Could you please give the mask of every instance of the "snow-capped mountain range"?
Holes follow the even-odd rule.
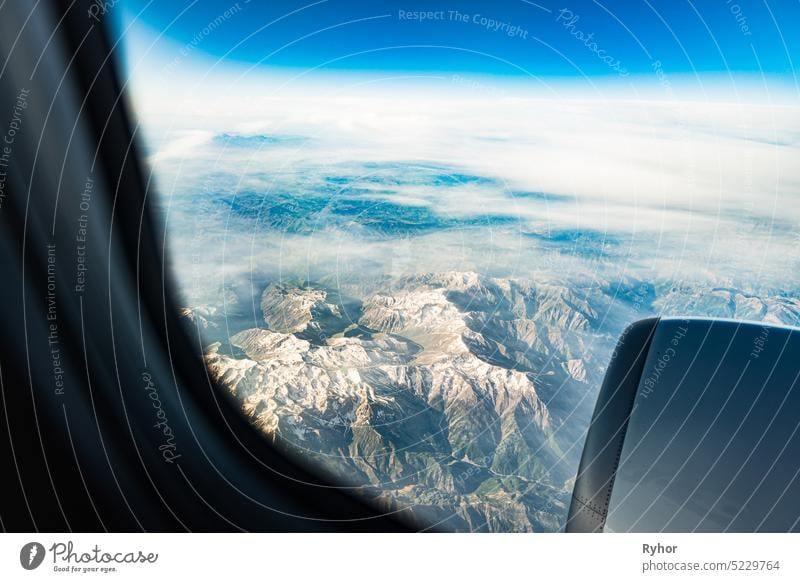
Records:
[[[800,301],[789,297],[758,297],[731,289],[665,288],[633,281],[606,286],[547,283],[488,277],[471,272],[449,272],[405,277],[363,292],[342,285],[273,283],[260,295],[261,323],[243,327],[234,313],[242,307],[229,295],[225,310],[207,306],[185,310],[185,315],[199,326],[210,342],[205,357],[211,374],[241,405],[243,411],[261,431],[291,452],[390,510],[399,510],[421,527],[463,531],[554,531],[562,527],[585,434],[607,361],[619,334],[627,323],[654,313],[740,317],[790,324],[800,323]]]

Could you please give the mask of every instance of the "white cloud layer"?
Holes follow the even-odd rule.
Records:
[[[199,216],[190,199],[204,190],[263,193],[265,197],[285,190],[302,199],[327,176],[342,176],[340,194],[358,185],[361,198],[402,208],[426,208],[445,221],[487,218],[487,227],[464,236],[464,229],[417,233],[412,264],[419,270],[468,267],[489,270],[504,264],[530,270],[539,269],[544,251],[553,246],[545,237],[561,231],[607,233],[613,248],[591,240],[591,265],[581,244],[562,241],[558,261],[567,274],[590,276],[601,260],[605,277],[616,268],[618,276],[639,268],[668,278],[700,273],[724,282],[734,277],[776,282],[796,268],[800,219],[800,107],[728,103],[590,100],[403,94],[392,98],[353,91],[349,95],[285,96],[228,95],[223,108],[213,93],[170,101],[171,111],[149,107],[147,99],[138,101],[153,152],[151,157],[164,195],[175,202],[171,219],[180,240],[174,241],[178,256],[191,223],[196,240],[224,242],[223,247],[208,247],[210,269],[264,273],[286,268],[307,269],[312,259],[334,265],[350,255],[383,264],[395,241],[365,243],[358,234],[320,224],[312,236],[263,228],[227,213]],[[454,175],[455,186],[446,188],[421,178],[442,173]],[[213,136],[224,132],[253,140],[236,148]],[[470,252],[442,254],[436,250],[454,247]],[[403,181],[409,171],[420,174],[420,180]],[[512,219],[501,229],[496,223],[498,216]],[[481,178],[459,184],[460,176]]]

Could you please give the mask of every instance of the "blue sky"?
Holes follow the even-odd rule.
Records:
[[[176,46],[190,46],[193,56],[226,57],[227,62],[305,69],[326,64],[325,69],[358,71],[465,72],[503,76],[582,77],[654,74],[656,61],[667,75],[764,73],[782,78],[792,85],[800,58],[800,38],[795,32],[800,19],[800,3],[788,0],[766,3],[744,0],[688,3],[681,0],[643,2],[558,0],[533,3],[524,0],[427,2],[417,1],[289,0],[274,2],[215,0],[154,0],[125,0],[122,7],[126,20],[136,15],[136,32],[163,33]],[[418,11],[433,13],[425,22],[414,18],[411,14]]]

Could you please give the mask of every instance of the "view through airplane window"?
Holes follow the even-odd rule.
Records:
[[[796,53],[780,42],[780,34],[749,35],[750,28],[776,29],[766,10],[743,19],[723,1],[699,14],[684,3],[604,6],[598,3],[452,2],[247,1],[177,2],[122,0],[111,9],[137,128],[150,167],[186,320],[199,330],[209,373],[267,438],[387,509],[401,509],[423,527],[461,531],[557,531],[563,528],[586,432],[606,365],[625,326],[652,315],[711,316],[800,325],[798,265],[800,111],[797,106]]]

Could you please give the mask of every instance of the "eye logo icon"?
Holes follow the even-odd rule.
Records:
[[[43,545],[37,542],[29,542],[23,546],[20,552],[20,562],[23,568],[27,570],[33,570],[40,566],[45,557],[45,549]]]

